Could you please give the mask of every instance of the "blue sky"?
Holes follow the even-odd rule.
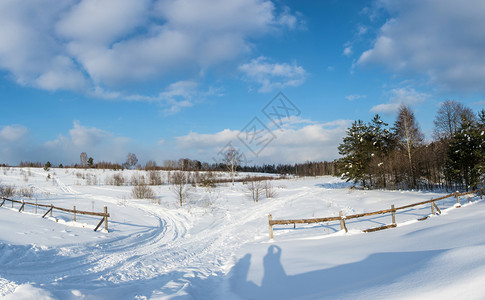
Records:
[[[254,163],[302,162],[308,160],[331,160],[338,157],[337,147],[352,120],[361,119],[368,122],[377,112],[389,123],[393,124],[399,104],[411,105],[426,136],[431,139],[435,114],[441,102],[448,99],[456,99],[476,111],[484,108],[485,76],[485,3],[479,0],[457,1],[448,0],[370,1],[330,0],[326,1],[212,0],[185,1],[177,0],[119,0],[23,1],[3,0],[0,4],[0,93],[2,116],[0,120],[0,161],[15,165],[20,161],[50,161],[54,163],[77,163],[83,150],[96,161],[124,162],[127,152],[135,152],[140,161],[154,160],[161,165],[164,160],[186,157],[211,162],[228,143],[238,148]],[[265,106],[273,107],[281,91],[295,108],[276,126],[263,110]],[[267,142],[255,146],[246,129],[259,127]]]

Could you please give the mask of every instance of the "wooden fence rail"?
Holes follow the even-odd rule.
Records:
[[[14,203],[18,203],[22,205],[19,210],[20,213],[23,210],[25,205],[29,205],[34,206],[37,214],[37,207],[44,207],[48,209],[42,217],[43,219],[49,212],[51,217],[54,209],[57,210],[69,213],[73,213],[74,221],[76,221],[76,214],[84,215],[99,216],[103,217],[99,223],[94,230],[95,232],[100,227],[103,222],[105,225],[105,229],[108,233],[108,218],[110,215],[107,210],[107,206],[104,206],[104,212],[91,212],[87,211],[77,210],[75,206],[71,209],[53,206],[51,203],[50,205],[44,204],[38,204],[37,201],[35,203],[18,200],[15,200],[2,197],[0,207],[4,205],[6,201],[10,201],[12,204],[12,209]]]
[[[295,228],[297,224],[305,224],[326,222],[335,221],[340,221],[341,230],[348,231],[344,220],[354,219],[374,215],[392,213],[392,224],[364,230],[364,232],[371,232],[396,227],[395,215],[396,211],[421,205],[431,203],[432,214],[435,214],[435,209],[440,215],[441,211],[435,202],[452,197],[456,197],[457,201],[457,204],[461,206],[460,200],[460,196],[463,196],[471,194],[480,194],[480,198],[483,199],[483,195],[485,188],[482,188],[477,190],[463,193],[452,193],[441,197],[420,202],[398,207],[392,205],[390,209],[381,210],[372,212],[344,216],[342,211],[339,212],[339,216],[335,217],[329,217],[305,219],[293,219],[273,220],[271,214],[268,215],[269,229],[269,235],[270,239],[273,239],[273,225],[288,225],[293,224]],[[427,217],[419,219],[424,221]]]

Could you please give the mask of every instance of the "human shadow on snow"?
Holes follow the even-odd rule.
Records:
[[[281,262],[281,248],[271,244],[263,260],[264,274],[261,286],[247,280],[249,270],[251,262],[251,254],[247,254],[237,262],[230,272],[230,285],[233,292],[244,299],[323,299],[348,295],[374,287],[393,283],[399,281],[399,278],[416,271],[423,267],[429,260],[446,250],[436,250],[412,252],[377,253],[369,256],[364,260],[337,266],[327,269],[323,269],[295,275],[287,275]]]

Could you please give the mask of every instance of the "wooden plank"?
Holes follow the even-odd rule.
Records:
[[[340,220],[341,230],[345,230],[345,232],[348,232],[348,230],[346,226],[344,218],[343,213],[341,210],[339,213]]]
[[[105,216],[110,217],[110,215],[108,213],[107,215],[103,212],[98,213],[98,212],[83,211],[77,210],[76,209],[76,213],[79,214],[97,216]],[[65,212],[74,213],[74,210],[70,209],[63,208],[50,205],[42,204],[37,204],[38,207],[44,207],[48,208],[52,207],[55,209],[60,210]],[[28,205],[36,205],[36,203],[26,202],[19,201],[11,199],[3,198],[6,200],[17,203],[24,203]]]
[[[382,230],[396,227],[398,226],[395,224],[389,224],[391,225],[386,225],[379,227],[363,230],[365,231],[362,231],[367,233],[369,232],[373,232]]]
[[[430,217],[428,216],[424,216],[426,217],[419,218],[418,221],[422,221],[427,219]]]
[[[435,208],[439,214],[441,214],[441,210],[439,208],[434,201],[433,203],[432,201],[432,206],[433,204]]]
[[[6,200],[4,198],[2,202],[0,205],[0,207],[3,206]]]
[[[396,212],[394,204],[391,205],[392,215],[392,224],[396,224],[395,213]]]
[[[103,217],[94,230],[94,231],[98,231],[97,230],[105,220],[105,218]]]
[[[108,232],[109,232],[108,229],[108,215],[109,215],[107,211],[107,206],[104,206],[104,211],[105,217],[104,215],[105,231]]]
[[[309,224],[312,223],[316,223],[334,221],[340,220],[340,217],[328,217],[324,218],[304,219],[284,220],[272,220],[271,223],[273,225],[288,225],[297,223],[301,224],[305,223]]]
[[[53,207],[52,207],[41,217],[43,218],[50,212],[52,211]]]
[[[25,203],[22,203],[22,205],[19,210],[20,213],[24,208],[25,204]]]
[[[268,215],[269,227],[269,238],[272,239],[274,238],[273,233],[273,226],[271,222],[272,220],[272,215],[270,214]]]

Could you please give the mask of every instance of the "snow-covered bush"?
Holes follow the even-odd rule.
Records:
[[[136,199],[153,199],[155,196],[155,194],[153,190],[148,186],[144,184],[140,184],[135,186],[134,186],[132,190],[132,197]]]

